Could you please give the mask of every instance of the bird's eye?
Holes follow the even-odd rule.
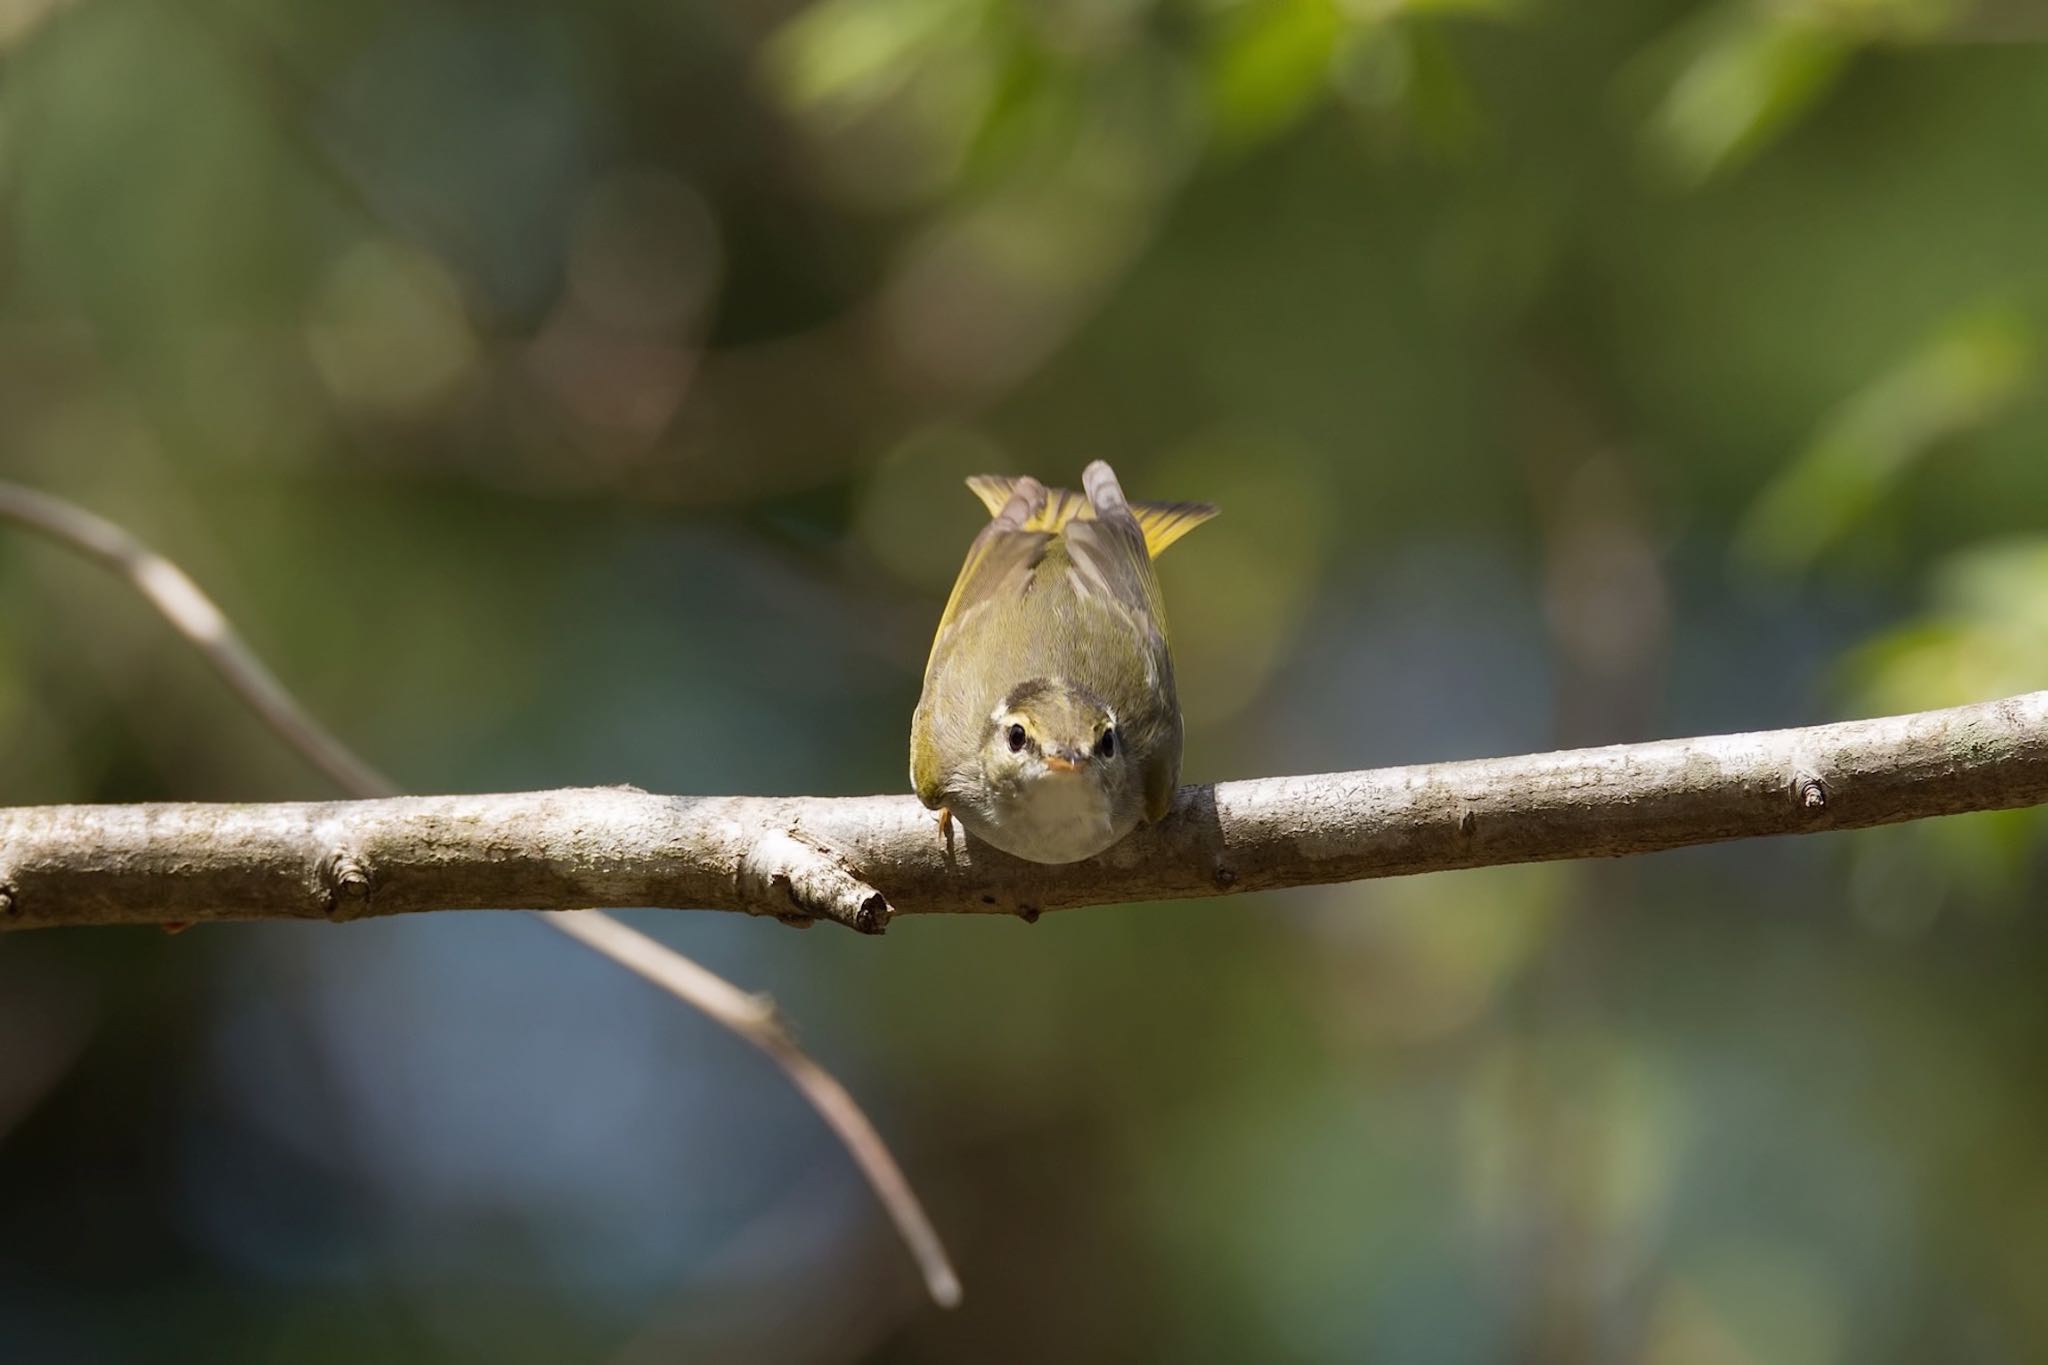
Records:
[[[1097,742],[1095,748],[1096,754],[1105,759],[1113,757],[1116,751],[1116,731],[1112,728],[1105,730]]]
[[[1020,724],[1013,723],[1008,729],[1007,738],[1009,747],[1012,752],[1020,752],[1026,747],[1027,737],[1024,727]]]

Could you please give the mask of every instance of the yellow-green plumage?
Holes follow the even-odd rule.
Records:
[[[1160,819],[1171,805],[1180,767],[1181,728],[1163,606],[1151,558],[1216,510],[1201,503],[1127,503],[1110,466],[1098,460],[1084,472],[1084,494],[1047,489],[1035,480],[982,476],[968,481],[994,517],[973,542],[938,628],[912,730],[911,777],[926,806],[948,811],[980,838],[1025,858],[1050,862],[1071,861],[1097,853],[1142,821]]]

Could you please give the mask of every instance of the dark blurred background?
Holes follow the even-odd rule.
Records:
[[[1195,781],[1793,724],[1982,698],[2048,685],[2048,12],[2031,0],[1531,0],[823,0],[819,3],[0,0],[0,471],[119,518],[192,570],[315,712],[411,789],[448,792],[624,781],[667,792],[903,791],[906,730],[932,625],[980,511],[959,478],[1115,461],[1134,497],[1213,499],[1226,513],[1165,559]],[[2048,1356],[2048,943],[2040,821],[2023,813],[1673,854],[1011,920],[905,920],[880,942],[711,915],[638,913],[633,922],[782,1003],[893,1141],[961,1263],[966,1306],[934,1311],[849,1161],[769,1064],[686,1009],[520,915],[0,938],[0,1356],[11,1362],[1311,1359],[1723,1362],[2026,1361]],[[127,590],[56,548],[0,535],[0,802],[330,796]]]

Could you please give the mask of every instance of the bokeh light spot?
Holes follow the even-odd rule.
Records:
[[[409,413],[442,396],[460,380],[475,361],[475,346],[458,288],[446,268],[430,254],[393,239],[359,241],[326,272],[306,335],[317,369],[335,398],[347,406],[389,415]]]

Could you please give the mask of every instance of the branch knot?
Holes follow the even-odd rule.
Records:
[[[883,894],[857,877],[828,850],[791,830],[770,832],[753,841],[738,865],[736,881],[750,913],[769,914],[786,920],[793,912],[807,919],[827,918],[866,934],[884,933],[893,911]]]
[[[374,886],[374,880],[369,866],[365,860],[345,849],[337,848],[322,859],[318,871],[319,880],[325,891],[326,910],[330,917],[344,920],[357,917],[367,911]]]

